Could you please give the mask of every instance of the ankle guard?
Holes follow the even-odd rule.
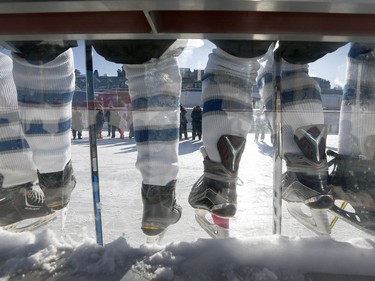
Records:
[[[326,145],[326,139],[327,133],[325,125],[317,124],[298,128],[295,133],[294,139],[303,154],[299,155],[290,153],[284,155],[287,166],[287,172],[284,176],[283,181],[283,198],[288,201],[301,201],[311,208],[329,208],[333,203],[333,199],[330,193],[330,189],[327,184],[328,172],[328,165],[325,151]]]
[[[217,146],[221,160],[221,163],[211,161],[205,151],[206,150],[201,150],[202,154],[204,154],[204,176],[211,179],[224,182],[236,182],[239,166],[240,161],[245,147],[246,139],[242,137],[230,135],[224,135],[220,137]]]
[[[210,160],[204,148],[202,146],[201,151],[204,157],[204,173],[198,181],[194,184],[189,197],[189,203],[194,208],[206,210],[213,213],[218,216],[225,217],[232,217],[235,215],[237,207],[237,200],[236,187],[239,164],[245,145],[246,140],[242,137],[227,135],[222,135],[217,144],[218,149],[221,159],[220,163],[214,162]]]

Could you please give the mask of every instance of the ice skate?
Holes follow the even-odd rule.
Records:
[[[72,47],[77,47],[78,45],[77,40],[40,40],[36,41],[1,41],[0,44],[3,45],[8,49],[16,53],[27,60],[32,63],[46,63],[51,61],[57,57],[60,54]]]
[[[242,137],[228,135],[224,135],[219,140],[217,145],[219,153],[221,157],[221,163],[217,163],[210,160],[204,148],[200,148],[204,158],[204,173],[198,181],[193,186],[189,196],[189,202],[192,207],[196,209],[196,220],[202,227],[206,231],[213,237],[229,237],[229,218],[235,215],[237,208],[237,198],[236,187],[239,164],[245,145],[246,140]],[[213,214],[212,221],[207,218],[207,213]],[[222,217],[222,220],[217,219]]]
[[[217,239],[230,237],[229,218],[225,217],[220,217],[203,209],[195,209],[195,216],[196,220],[201,227],[213,238]]]
[[[50,209],[55,210],[59,210],[64,208],[69,204],[71,194],[76,185],[76,181],[74,175],[71,160],[66,165],[63,171],[50,173],[38,173],[39,184],[44,193],[46,200],[47,205]]]
[[[157,236],[161,237],[169,226],[178,222],[181,216],[182,210],[180,206],[176,203],[175,194],[175,188],[176,180],[170,182],[165,186],[150,185],[146,184],[142,184],[143,217],[142,218],[142,230],[146,235],[151,236]]]
[[[112,62],[124,64],[141,64],[150,61],[151,59],[158,58],[162,60],[173,57],[178,57],[186,47],[188,40],[186,39],[168,39],[164,40],[107,40],[91,41],[96,51],[107,60]]]
[[[327,210],[333,206],[333,198],[330,186],[327,185],[328,173],[328,167],[325,150],[326,133],[326,127],[323,125],[311,125],[309,126],[301,127],[296,130],[294,137],[295,141],[303,154],[299,155],[298,154],[286,153],[284,157],[286,161],[287,171],[283,176],[282,185],[282,196],[284,200],[288,202],[287,206],[290,214],[307,227],[313,231],[321,235],[325,235],[330,233]]]
[[[56,214],[48,208],[45,202],[45,198],[42,191],[34,186],[33,183],[28,183],[8,188],[0,188],[0,227],[6,230],[15,232],[30,231],[34,230],[56,218]],[[2,179],[1,184],[2,186]]]
[[[327,154],[335,158],[329,162],[329,166],[333,165],[333,170],[330,176],[330,183],[333,187],[333,195],[336,203],[330,210],[334,215],[363,231],[375,235],[375,204],[374,200],[375,196],[375,161],[371,159],[341,155],[329,150]],[[348,205],[345,209],[340,202],[344,201]],[[375,139],[375,136],[370,136],[369,138]]]

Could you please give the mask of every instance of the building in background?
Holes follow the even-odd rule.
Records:
[[[98,70],[94,70],[94,86],[96,101],[94,107],[101,107],[105,110],[113,107],[130,108],[130,99],[124,71],[119,69],[116,76],[100,75]],[[204,74],[204,70],[190,70],[190,68],[180,68],[180,72],[182,79],[181,95],[180,102],[187,110],[188,122],[188,129],[191,129],[190,113],[195,105],[203,106],[201,98],[202,90],[202,84],[201,80]],[[336,88],[332,89],[329,81],[318,77],[314,77],[321,87],[322,93],[322,102],[324,110],[325,122],[327,124],[329,133],[334,134],[338,134],[339,114],[342,96],[342,89]],[[86,85],[86,75],[83,75],[76,69],[76,89],[73,101],[73,106],[87,108]],[[264,106],[256,86],[253,86],[251,92],[253,99],[253,109],[262,109]]]

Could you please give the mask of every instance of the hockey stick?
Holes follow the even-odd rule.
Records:
[[[331,231],[337,222],[339,218],[338,216],[335,216],[331,222],[330,225],[330,226]],[[347,201],[344,201],[340,207],[340,208],[344,210],[346,207],[348,203]]]
[[[274,111],[273,118],[273,127],[275,131],[274,149],[273,158],[274,162],[273,179],[273,234],[281,234],[281,224],[282,216],[281,218],[282,206],[281,181],[282,181],[282,160],[281,156],[282,150],[282,139],[281,141],[282,133],[281,129],[282,125],[281,123],[282,119],[281,112],[282,108],[281,103],[281,54],[278,40],[273,51],[274,55],[273,71],[274,81],[274,86],[273,107]]]
[[[96,142],[97,131],[95,119],[95,107],[94,103],[95,99],[94,94],[93,64],[92,53],[92,45],[85,40],[86,64],[87,86],[88,101],[89,133],[90,152],[91,166],[92,188],[93,194],[93,203],[95,218],[95,225],[97,242],[99,245],[103,245],[102,225],[101,214],[100,196],[99,179],[98,163],[97,150],[97,140]]]

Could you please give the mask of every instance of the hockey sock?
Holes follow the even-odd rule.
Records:
[[[291,64],[283,60],[282,63],[282,77],[281,81],[282,95],[282,105],[283,153],[291,153],[302,154],[294,140],[294,135],[297,128],[312,124],[324,124],[324,117],[320,94],[321,92],[320,87],[316,81],[308,75],[308,65],[301,65]],[[271,47],[266,55],[259,61],[261,66],[258,74],[257,81],[260,93],[268,111],[272,112],[273,108],[272,101],[274,93],[273,78],[273,55]],[[268,114],[270,119],[272,125],[272,114]]]
[[[32,160],[32,152],[24,136],[19,118],[17,102],[17,93],[12,74],[12,59],[2,53],[0,53],[0,173],[3,178],[3,182],[2,187],[10,187],[36,180],[36,168]]]
[[[181,78],[176,58],[169,58],[164,60],[153,60],[145,64],[131,65],[124,65],[132,104],[132,110],[134,130],[134,134],[138,152],[136,167],[140,170],[144,184],[158,185],[163,186],[177,178],[178,168],[179,118],[179,102],[181,87]]]
[[[349,52],[347,60],[347,74],[340,114],[339,141],[338,152],[345,155],[356,156],[360,155],[364,156],[368,159],[374,159],[374,151],[375,147],[371,148],[372,152],[369,151],[369,145],[374,147],[374,144],[368,144],[368,136],[375,135],[375,54],[373,49],[359,44],[353,44]]]
[[[71,142],[70,138],[71,118],[71,104],[75,88],[75,83],[73,53],[71,49],[69,49],[48,63],[40,65],[34,65],[13,53],[14,63],[13,73],[18,95],[18,104],[21,121],[26,138],[33,152],[33,159],[40,173],[48,173],[62,171],[67,163],[71,158]]]
[[[251,126],[252,118],[252,98],[251,94],[259,66],[257,58],[247,59],[238,58],[231,55],[216,47],[210,55],[203,78],[202,90],[203,110],[202,128],[203,134],[203,143],[210,160],[216,162],[222,162],[218,151],[217,144],[222,135],[232,135],[246,138]]]

